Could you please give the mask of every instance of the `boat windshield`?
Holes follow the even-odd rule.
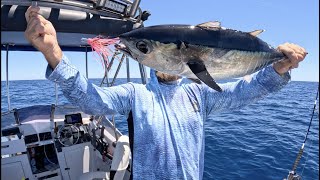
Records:
[[[35,105],[27,107],[26,107],[16,110],[16,112],[18,112],[19,119],[21,123],[26,123],[35,120],[39,120],[50,121],[51,107],[52,109],[51,105]],[[55,106],[54,115],[54,119],[64,119],[66,114],[72,114],[81,113],[83,119],[84,118],[88,118],[91,116],[86,114],[85,114],[78,108],[74,106],[67,105],[63,105],[61,106]],[[4,122],[8,122],[12,124],[16,123],[15,118],[13,110],[12,112],[5,114],[1,116],[1,121]],[[3,127],[2,128],[9,125],[11,124],[5,124],[1,126]]]

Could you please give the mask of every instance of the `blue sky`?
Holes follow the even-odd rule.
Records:
[[[231,0],[218,1],[214,0],[183,1],[165,0],[142,0],[141,5],[142,10],[148,10],[152,14],[145,23],[145,26],[160,24],[186,24],[195,25],[209,21],[220,21],[224,27],[244,31],[250,31],[258,29],[263,29],[267,31],[259,35],[260,38],[276,48],[281,43],[289,42],[298,44],[305,48],[309,53],[304,62],[300,64],[299,68],[292,71],[292,80],[297,81],[319,81],[319,0],[309,0],[305,1],[301,0],[242,0],[241,1]],[[44,79],[45,69],[47,64],[42,55],[37,52],[9,52],[10,61],[9,64],[10,70],[9,79],[13,80],[34,79]],[[91,53],[89,53],[89,78],[102,78],[104,71],[99,60]],[[65,52],[74,65],[82,72],[85,73],[85,58],[84,53],[79,53]],[[140,77],[138,67],[136,61],[130,61],[131,66],[131,77]],[[5,52],[1,51],[1,80],[5,80]],[[119,77],[126,77],[126,70],[124,65],[121,71]],[[116,68],[115,65],[111,73],[112,76]]]

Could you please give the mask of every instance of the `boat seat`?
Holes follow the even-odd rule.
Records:
[[[129,137],[125,135],[122,135],[118,140],[113,154],[113,158],[111,166],[110,179],[119,180],[124,178],[125,174],[126,171],[130,163],[131,153],[129,143]]]
[[[90,180],[99,179],[110,180],[108,179],[115,180],[123,180],[125,176],[126,171],[130,163],[130,161],[131,153],[129,143],[129,137],[125,135],[122,135],[118,140],[116,146],[114,150],[112,162],[111,166],[111,170],[110,172],[96,171],[90,172],[86,172],[79,177],[79,180]],[[89,163],[89,158],[84,158],[84,164],[86,160],[88,165]],[[87,156],[89,155],[84,155]]]
[[[85,173],[79,177],[79,180],[97,180],[95,179],[104,180],[109,180],[110,173],[108,172],[99,171],[95,171],[93,172],[89,172]]]

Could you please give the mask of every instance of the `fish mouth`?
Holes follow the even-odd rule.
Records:
[[[133,57],[131,51],[130,52],[129,48],[128,48],[122,43],[118,43],[120,44],[115,44],[115,48],[120,51],[132,57]]]

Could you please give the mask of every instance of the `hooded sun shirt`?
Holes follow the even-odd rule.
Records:
[[[278,91],[289,82],[290,78],[288,73],[282,76],[276,73],[271,65],[253,75],[251,80],[239,80],[236,82],[221,84],[220,85],[224,92],[217,92],[204,84],[188,83],[184,83],[180,80],[168,83],[159,83],[154,70],[150,70],[150,81],[145,85],[141,84],[129,83],[111,87],[99,87],[93,84],[89,83],[85,77],[81,75],[75,67],[71,65],[67,58],[64,55],[61,61],[54,70],[49,65],[46,74],[46,78],[59,84],[66,98],[72,103],[80,107],[86,114],[99,115],[115,114],[128,115],[132,110],[134,129],[133,158],[133,179],[192,179],[197,180],[202,178],[204,166],[204,123],[213,112],[237,109],[254,102],[260,99],[270,93]]]

